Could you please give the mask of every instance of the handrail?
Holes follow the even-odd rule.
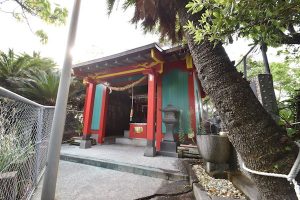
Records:
[[[256,43],[255,45],[250,48],[250,49],[242,58],[235,66],[236,67],[243,62],[243,61],[249,54],[250,53],[251,53],[253,49],[258,45]]]
[[[55,108],[55,106],[48,106],[42,105],[26,98],[22,96],[8,90],[2,87],[0,87],[0,96],[6,97],[20,101],[24,103],[39,107],[46,108]]]

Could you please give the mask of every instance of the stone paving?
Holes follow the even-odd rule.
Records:
[[[136,199],[153,195],[165,187],[170,188],[166,185],[172,184],[173,182],[161,178],[157,178],[118,171],[71,162],[64,161],[60,161],[59,169],[56,192],[56,200],[82,200],[103,199],[107,200],[122,199]],[[83,157],[87,159],[97,159],[102,161],[122,163],[147,169],[160,169],[167,172],[169,171],[181,173],[180,159],[160,156],[152,157],[144,157],[144,147],[133,146],[120,144],[106,145],[96,145],[89,149],[81,149],[77,146],[75,146],[64,144],[61,149],[61,155],[70,155],[79,157]],[[41,195],[42,181],[41,181],[32,199],[35,200],[39,200]],[[153,199],[159,199],[164,197],[162,197]],[[191,198],[183,198],[187,200]]]
[[[56,191],[56,200],[126,200],[130,200],[152,195],[160,188],[164,185],[169,183],[168,181],[161,179],[137,175],[129,173],[105,169],[97,167],[64,161],[60,161]],[[41,200],[42,183],[42,179],[32,199],[33,200]]]
[[[144,147],[125,145],[120,144],[106,145],[96,145],[91,148],[87,149],[81,149],[77,146],[70,145],[64,144],[61,149],[61,154],[65,155],[65,154],[77,156],[83,156],[86,158],[94,158],[104,160],[110,160],[122,163],[125,163],[140,166],[151,167],[165,170],[180,171],[181,166],[178,158],[158,156],[154,157],[144,157]]]

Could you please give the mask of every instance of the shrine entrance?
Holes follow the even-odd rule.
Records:
[[[119,83],[118,86],[114,86],[112,81],[108,87],[108,102],[107,109],[106,124],[105,137],[114,137],[137,138],[147,138],[147,119],[148,89],[147,80],[145,76],[137,75],[136,76],[125,78],[131,80],[131,82]],[[136,81],[133,81],[138,78],[140,78]],[[116,82],[117,78],[113,81]]]

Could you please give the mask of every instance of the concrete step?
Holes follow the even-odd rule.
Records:
[[[62,153],[60,156],[61,161],[62,160],[89,165],[108,169],[114,170],[131,173],[139,175],[147,176],[157,178],[174,181],[183,180],[188,180],[188,175],[180,173],[181,172],[171,170],[167,170],[156,168],[143,166],[139,165],[135,165],[131,164],[118,162],[110,160],[98,159],[88,157],[78,156]]]
[[[123,138],[117,138],[115,139],[115,143],[120,144],[130,145],[135,146],[146,146],[147,142],[147,140],[142,138],[134,138],[134,139],[122,137]]]

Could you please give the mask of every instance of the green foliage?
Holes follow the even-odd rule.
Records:
[[[38,102],[44,105],[55,105],[58,88],[59,84],[60,76],[58,72],[49,70],[48,71],[44,71],[37,69],[33,70],[28,70],[27,72],[27,76],[24,78],[18,79],[18,91],[20,91],[22,95],[28,98]]]
[[[33,146],[29,138],[26,139],[27,135],[21,134],[24,128],[21,123],[10,123],[15,119],[16,119],[21,112],[24,112],[24,109],[17,108],[11,109],[12,100],[2,98],[0,102],[1,106],[0,119],[0,124],[3,126],[0,126],[0,173],[3,171],[8,171],[11,164],[21,163],[27,159],[32,155],[33,150]],[[9,105],[6,107],[3,105]],[[10,117],[7,117],[8,113]]]
[[[232,42],[232,36],[250,38],[256,43],[264,42],[272,46],[277,46],[281,44],[300,44],[300,34],[295,27],[299,27],[300,17],[300,0],[283,1],[273,0],[240,1],[228,0],[193,0],[186,6],[191,14],[199,14],[199,19],[197,23],[189,22],[185,27],[194,37],[195,41],[199,42],[199,43],[205,39],[216,43],[220,41],[225,43]]]
[[[48,41],[48,36],[43,30],[39,30],[34,33],[40,38],[40,42],[43,44],[46,44]]]
[[[0,51],[0,83],[1,87],[4,87],[19,94],[37,102],[46,105],[54,105],[56,100],[56,94],[57,94],[60,76],[57,70],[55,62],[51,59],[43,57],[38,53],[35,52],[31,55],[25,53],[21,54],[17,54],[11,49],[6,53]],[[71,82],[69,96],[69,102],[71,109],[76,109],[80,110],[83,108],[85,93],[85,88],[80,79],[74,78]]]
[[[0,51],[0,85],[13,91],[15,91],[18,86],[18,79],[27,77],[29,68],[30,69],[32,70],[36,69],[47,70],[53,69],[56,65],[51,59],[47,58],[42,58],[39,53],[34,52],[32,56],[28,54],[25,53],[21,54],[17,54],[11,49],[9,49],[7,53],[3,52]]]
[[[21,163],[31,156],[30,155],[33,151],[33,146],[32,144],[28,144],[24,149],[20,143],[20,142],[16,136],[17,135],[11,134],[1,134],[0,137],[0,172],[2,171],[6,171],[10,165],[10,164],[17,163]]]
[[[146,32],[152,32],[159,33],[161,38],[162,42],[170,41],[173,43],[182,43],[183,35],[183,29],[179,21],[179,17],[178,13],[179,7],[178,5],[180,1],[172,1],[150,0],[138,0],[140,1],[132,0],[126,0],[121,3],[124,10],[130,7],[134,7],[135,11],[133,16],[131,20],[132,23],[137,24]],[[120,2],[116,0],[107,0],[107,4],[108,14],[110,14],[116,4]]]
[[[300,88],[300,69],[296,67],[294,67],[291,63],[286,61],[281,63],[275,62],[270,63],[270,68],[273,78],[274,87],[277,92],[276,93],[278,102],[280,102],[284,96],[286,98],[294,95],[296,90]],[[247,77],[249,80],[255,77],[256,75],[265,73],[264,72],[264,66],[263,62],[259,61],[255,61],[251,58],[247,58]],[[244,72],[243,71],[243,65],[240,65],[237,67],[238,71]]]
[[[26,22],[32,32],[32,28],[30,26],[29,16],[37,17],[47,24],[60,25],[64,25],[66,22],[66,18],[67,20],[68,13],[67,9],[62,7],[58,4],[55,4],[51,5],[50,0],[12,0],[8,1],[2,1],[0,4],[0,10],[5,10],[5,13],[11,13],[13,17],[19,21],[24,22]],[[42,30],[38,30],[34,32],[40,39],[42,43],[47,43],[48,39],[48,38],[47,34],[43,31]],[[9,9],[11,7],[10,3],[12,3],[13,1],[16,5],[12,11],[7,10],[6,7]],[[7,6],[5,5],[8,4]]]
[[[65,24],[68,13],[67,9],[62,7],[58,4],[54,4],[54,8],[51,4],[49,0],[22,0],[24,1],[17,0],[13,0],[19,7],[19,9],[15,9],[12,13],[18,20],[28,20],[27,17],[28,14],[39,18],[45,22],[51,24],[57,25],[61,25]],[[4,7],[5,3],[4,1],[1,6]]]

